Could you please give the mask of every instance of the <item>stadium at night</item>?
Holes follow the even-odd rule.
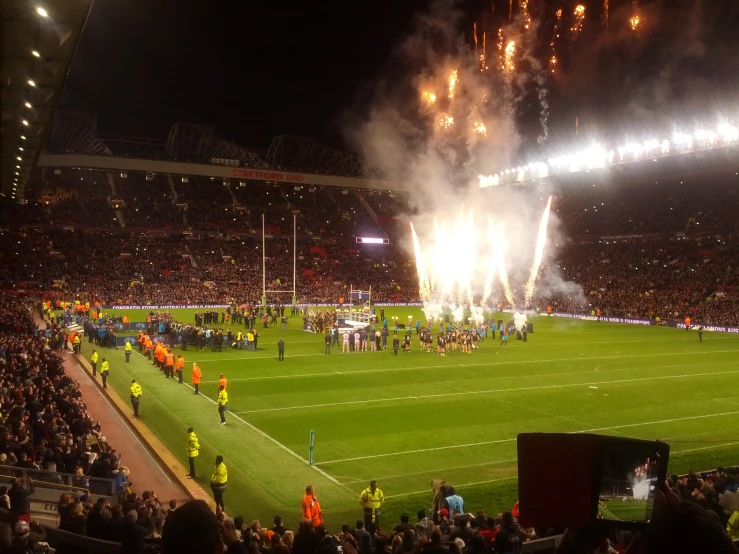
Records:
[[[739,438],[731,425],[739,414],[736,386],[739,357],[739,86],[736,3],[609,1],[563,4],[520,0],[381,2],[371,9],[335,2],[320,6],[183,6],[176,3],[2,0],[2,150],[0,216],[0,552],[364,554],[468,554],[536,552],[736,553],[739,542]]]

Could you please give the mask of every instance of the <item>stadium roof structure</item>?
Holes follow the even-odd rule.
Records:
[[[94,0],[56,0],[52,3],[47,0],[1,0],[0,9],[0,68],[2,108],[2,126],[0,130],[0,181],[4,196],[12,198],[19,198],[41,151],[83,29]]]

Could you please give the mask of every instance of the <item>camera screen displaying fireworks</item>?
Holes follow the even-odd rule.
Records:
[[[634,522],[649,522],[652,516],[654,501],[654,491],[660,471],[661,458],[659,453],[654,451],[648,445],[638,444],[629,444],[627,448],[623,448],[623,443],[613,447],[608,446],[604,451],[599,492],[598,516],[603,519]]]

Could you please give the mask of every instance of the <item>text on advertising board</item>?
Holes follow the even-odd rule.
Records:
[[[236,168],[232,170],[232,176],[236,178],[263,180],[286,182],[304,182],[305,178],[303,174],[281,172],[265,170],[257,170]]]

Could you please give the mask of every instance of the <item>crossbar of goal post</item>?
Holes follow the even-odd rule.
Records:
[[[267,290],[264,292],[273,293],[293,293],[293,290]]]

